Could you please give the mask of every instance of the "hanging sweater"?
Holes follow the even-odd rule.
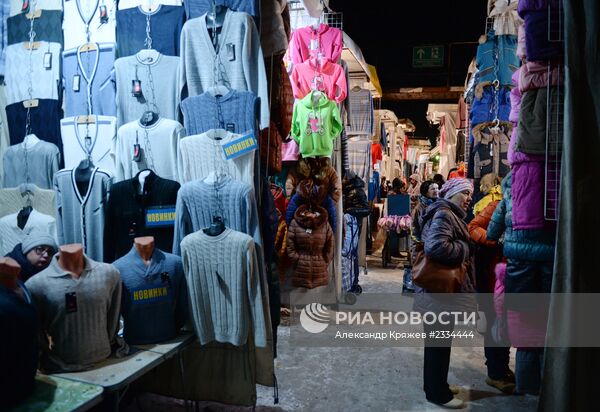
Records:
[[[63,34],[61,30],[62,12],[59,10],[44,10],[39,17],[34,20],[35,41],[43,41],[63,44]],[[25,12],[20,14],[7,18],[7,27],[8,45],[25,42],[29,42],[30,38],[31,21],[27,18]]]
[[[24,12],[31,12],[35,10],[58,10],[62,11],[62,0],[37,0],[28,2],[30,7]],[[19,14],[23,11],[23,0],[4,0],[6,1],[10,1],[10,15],[13,16]]]
[[[99,43],[103,42],[108,43],[116,43],[116,37],[115,32],[116,22],[117,0],[104,0],[100,1],[88,0],[70,0],[64,2],[64,12],[63,29],[65,40],[65,49],[74,48],[86,43],[86,23],[89,27],[90,35],[90,41]],[[100,10],[100,6],[105,6],[108,18],[105,23],[101,21]]]
[[[369,90],[363,89],[356,90],[352,89],[348,93],[348,121],[349,125],[346,128],[346,133],[350,135],[366,135],[371,136],[375,135],[374,124],[374,111],[372,94]],[[379,141],[379,136],[377,136],[377,141]],[[385,136],[385,129],[383,132]]]
[[[317,59],[309,59],[302,63],[294,65],[292,71],[290,79],[295,99],[302,99],[313,90],[321,90],[331,100],[335,100],[336,103],[341,103],[346,97],[348,93],[347,88],[347,82],[342,67],[338,64],[333,63],[327,59],[323,59],[320,65]]]
[[[112,148],[116,143],[116,119],[111,116],[95,116],[95,122],[88,124],[78,124],[77,117],[70,117],[61,120],[61,134],[64,147],[64,160],[65,168],[76,168],[83,159],[90,155],[94,164],[111,175],[115,175],[115,164],[113,159],[110,154]],[[91,139],[85,139],[87,135]]]
[[[228,93],[222,96],[215,96],[208,91],[200,95],[188,97],[181,103],[181,107],[184,117],[184,125],[187,133],[190,135],[200,134],[212,129],[225,129],[233,133],[242,134],[250,131],[254,131],[257,137],[257,127],[259,104],[259,100],[254,93],[245,91],[239,91],[231,89]]]
[[[60,59],[61,47],[60,43],[51,43],[42,41],[37,49],[29,50],[24,47],[22,43],[10,45],[5,49],[7,62],[4,81],[6,85],[6,96],[7,104],[10,104],[34,98],[52,99],[59,100],[60,68]],[[47,53],[50,53],[50,62],[49,67],[45,66],[44,60]],[[32,89],[32,93],[30,97],[29,93],[29,72],[31,69]]]
[[[27,205],[27,197],[22,195],[20,188],[16,188],[0,189],[0,217],[2,217],[19,211]],[[56,205],[55,201],[56,195],[54,190],[49,190],[41,189],[35,186],[31,199],[33,208],[43,214],[56,217]]]
[[[240,135],[236,135],[228,132],[218,133],[210,131],[204,134],[189,136],[181,139],[179,145],[178,162],[179,182],[182,183],[205,178],[212,172],[217,172],[221,171],[231,176],[235,179],[254,185],[254,164],[255,150],[231,160],[226,159],[221,145],[226,144],[240,137]],[[222,140],[214,140],[215,135],[217,137],[223,136]]]
[[[42,331],[51,339],[52,344],[42,348],[41,368],[46,372],[69,371],[78,371],[86,369],[110,356],[111,346],[115,343],[119,322],[119,313],[122,289],[119,273],[114,266],[93,261],[86,256],[84,270],[77,281],[57,264],[57,254],[52,260],[49,267],[28,280],[26,284],[37,307],[40,318]],[[75,294],[76,308],[72,312],[66,305],[66,294]]]
[[[87,255],[92,259],[99,261],[103,261],[103,238],[105,218],[105,209],[108,198],[111,177],[107,173],[96,168],[92,172],[87,192],[83,194],[80,193],[75,180],[75,169],[63,169],[54,176],[54,189],[57,194],[57,238],[60,245],[75,243],[82,244]]]
[[[115,47],[113,43],[97,44],[98,50],[93,50],[81,52],[79,47],[63,51],[63,84],[65,92],[65,116],[88,115],[88,109],[91,114],[111,116],[116,116],[115,89],[113,78],[113,69],[115,58]]]
[[[0,256],[3,256],[10,252],[16,245],[21,243],[27,234],[35,230],[50,234],[52,237],[56,238],[56,219],[51,216],[43,214],[33,209],[30,214],[23,229],[18,227],[17,220],[18,212],[0,218]]]
[[[159,343],[175,338],[178,332],[184,324],[188,313],[188,302],[187,291],[181,258],[155,248],[150,263],[147,267],[134,246],[128,254],[114,262],[113,266],[119,270],[123,286],[121,311],[124,321],[124,339],[129,344],[146,344]]]
[[[114,66],[114,74],[116,86],[117,127],[135,120],[139,120],[147,109],[146,99],[150,104],[154,97],[160,116],[167,119],[177,120],[179,107],[178,94],[179,90],[178,81],[178,71],[180,58],[176,56],[168,56],[160,54],[150,62],[145,63],[139,54],[133,56],[123,57],[116,60]],[[132,81],[140,79],[143,96],[138,98],[132,95]],[[150,87],[149,70],[153,79],[154,87],[154,94]]]
[[[36,135],[46,141],[56,144],[62,153],[62,142],[60,132],[61,107],[59,101],[50,99],[39,99],[39,105],[29,110],[30,115],[31,133]],[[10,144],[14,145],[22,142],[26,134],[24,125],[25,125],[28,111],[22,103],[16,103],[5,106],[10,136]]]
[[[341,57],[343,46],[343,38],[342,31],[337,28],[330,27],[326,24],[321,23],[316,30],[311,26],[300,28],[294,31],[291,36],[290,43],[287,54],[289,58],[294,64],[298,64],[307,60],[312,56],[319,54],[333,62],[338,62]]]
[[[258,246],[262,245],[258,214],[253,186],[243,182],[234,180],[229,176],[225,176],[215,184],[208,183],[198,180],[184,184],[179,191],[177,198],[175,231],[173,243],[173,250],[174,254],[180,254],[180,242],[187,235],[207,227],[211,224],[213,216],[217,215],[223,217],[226,227],[251,235]],[[218,194],[221,207],[218,206],[216,190]]]
[[[189,235],[184,238],[181,245],[182,251],[183,265],[189,290],[192,317],[196,332],[201,344],[205,344],[215,341],[240,346],[247,342],[248,336],[252,332],[256,347],[266,347],[266,320],[261,297],[261,284],[257,257],[254,242],[250,236],[231,229],[227,229],[218,236],[210,236],[201,231]]]
[[[54,174],[58,171],[60,162],[60,155],[58,147],[51,143],[40,140],[36,137],[26,145],[22,143],[8,148],[3,157],[4,179],[4,187],[9,188],[18,186],[26,181],[25,176],[29,176],[30,182],[43,189],[51,189]]]
[[[215,5],[224,6],[232,10],[245,12],[253,16],[258,17],[260,13],[258,0],[215,0]],[[212,9],[212,0],[186,0],[184,4],[186,10],[187,18],[190,19],[202,16],[203,15]]]
[[[182,92],[181,97],[200,95],[209,88],[220,82],[224,83],[231,89],[254,92],[260,99],[260,125],[261,129],[269,126],[269,105],[267,81],[259,35],[253,20],[247,13],[233,11],[228,9],[225,16],[221,32],[218,38],[219,42],[218,52],[214,48],[208,29],[205,16],[190,20],[184,25],[181,35],[181,46],[180,85]]]
[[[292,136],[299,146],[300,153],[304,157],[331,156],[333,149],[333,141],[341,132],[343,127],[341,122],[340,113],[336,103],[330,100],[323,94],[317,99],[316,92],[313,91],[295,105],[292,123]],[[313,104],[313,99],[317,100],[317,104]]]
[[[140,0],[118,0],[118,9],[121,10],[125,10],[125,9],[138,7]],[[159,4],[173,6],[182,6],[182,0],[152,0],[152,4]]]
[[[151,169],[163,178],[171,180],[178,180],[178,154],[177,149],[181,138],[185,133],[184,129],[177,121],[161,118],[148,127],[144,126],[138,121],[134,121],[121,126],[118,131],[118,135],[114,154],[116,166],[116,180],[120,181],[133,178],[140,170]],[[134,146],[137,142],[141,148],[141,161],[134,161]]]
[[[180,185],[175,181],[164,179],[151,172],[144,180],[143,192],[140,192],[140,183],[137,175],[132,179],[113,184],[110,189],[110,195],[107,205],[104,239],[104,254],[105,262],[110,262],[125,255],[131,248],[134,238],[144,236],[150,236],[154,237],[156,248],[170,252],[173,248],[174,223],[166,218],[158,222],[150,223],[146,212],[159,211],[169,212],[174,211]]]

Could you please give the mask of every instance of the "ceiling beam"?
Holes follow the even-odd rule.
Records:
[[[464,87],[421,87],[419,88],[413,88],[393,89],[384,90],[383,95],[383,100],[392,101],[423,100],[457,100],[464,92]]]

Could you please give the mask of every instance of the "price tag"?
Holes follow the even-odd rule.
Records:
[[[79,92],[80,90],[80,75],[74,75],[73,78],[73,85],[72,83],[73,91],[75,92]]]
[[[22,3],[21,12],[26,13],[28,13],[30,8],[30,4],[29,0],[23,0]]]
[[[50,70],[52,67],[52,54],[51,52],[47,52],[44,54],[43,61],[43,65],[46,70]]]
[[[318,50],[319,48],[319,40],[317,39],[311,39],[310,46],[310,50]]]
[[[226,46],[227,52],[227,56],[229,61],[234,61],[236,60],[235,49],[235,44],[231,43],[227,43]]]
[[[139,144],[134,144],[133,150],[133,154],[132,159],[134,162],[141,162],[142,158],[142,150]]]
[[[132,96],[135,97],[142,97],[143,95],[141,87],[141,80],[132,80]]]
[[[249,133],[234,140],[226,144],[222,145],[223,151],[227,160],[232,160],[249,153],[257,149],[258,145],[255,137],[253,133]]]
[[[107,8],[105,5],[101,5],[99,9],[100,13],[100,20],[101,24],[105,24],[108,23],[109,18],[108,17]]]

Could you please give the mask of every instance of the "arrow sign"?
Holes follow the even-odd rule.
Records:
[[[414,68],[427,68],[444,67],[444,45],[423,45],[413,47],[412,64]]]
[[[419,58],[419,59],[423,59],[423,54],[424,56],[425,52],[422,48],[420,48],[417,50],[417,54]]]

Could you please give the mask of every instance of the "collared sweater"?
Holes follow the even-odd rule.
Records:
[[[187,291],[181,258],[155,248],[148,266],[146,266],[134,246],[128,254],[114,262],[114,266],[119,270],[123,286],[121,313],[124,319],[124,339],[129,344],[147,344],[158,343],[173,339],[184,324],[188,313],[188,300]]]
[[[260,99],[260,128],[266,128],[269,124],[269,105],[267,81],[262,51],[258,31],[250,15],[243,12],[236,12],[228,9],[225,16],[221,32],[218,37],[219,45],[216,51],[209,33],[205,16],[187,21],[184,26],[181,35],[181,47],[180,84],[182,92],[182,98],[201,94],[218,83],[223,83],[231,89],[254,92]]]
[[[77,243],[82,244],[87,255],[92,259],[99,261],[103,261],[103,238],[105,218],[105,209],[108,198],[111,178],[109,174],[95,167],[90,178],[88,189],[86,193],[80,193],[75,180],[75,169],[63,169],[54,176],[54,189],[57,194],[57,231],[58,245]]]
[[[85,266],[80,278],[76,280],[59,266],[56,255],[52,260],[48,268],[29,279],[26,284],[37,307],[43,333],[51,339],[52,345],[47,342],[42,349],[41,367],[45,372],[78,371],[86,369],[110,356],[112,346],[116,341],[116,334],[118,330],[122,287],[118,270],[112,265],[96,262],[85,256]],[[75,294],[76,306],[74,311],[67,309],[66,294]]]
[[[254,242],[250,236],[227,228],[225,231],[214,237],[199,231],[185,237],[182,242],[182,251],[183,265],[188,285],[192,317],[196,332],[201,344],[205,344],[215,341],[240,346],[247,342],[249,334],[252,333],[256,347],[265,347],[267,343],[266,320],[263,308],[260,276]]]
[[[51,189],[53,176],[58,171],[60,162],[60,153],[57,145],[36,139],[29,139],[28,145],[23,143],[9,147],[4,154],[3,161],[4,177],[3,181],[4,187],[10,188],[18,186],[26,180],[22,177],[29,175],[30,182],[43,189]]]

